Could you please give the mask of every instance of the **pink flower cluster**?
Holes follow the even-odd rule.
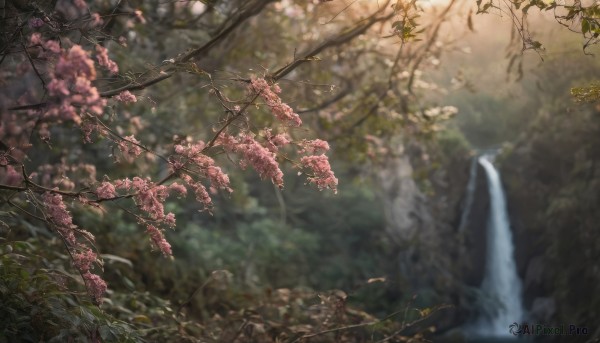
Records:
[[[207,180],[210,184],[210,189],[214,194],[219,189],[231,192],[229,176],[218,167],[213,159],[202,152],[206,145],[202,140],[195,143],[188,143],[187,145],[179,144],[175,145],[175,152],[177,156],[172,161],[173,168],[179,172],[179,177],[194,191],[197,201],[201,202],[204,206],[204,210],[210,211],[212,207],[212,200],[208,191],[201,181],[196,180],[189,174],[196,174]],[[177,184],[173,184],[170,187],[185,196],[185,186]],[[181,171],[185,167],[187,172]]]
[[[43,51],[38,51],[38,56],[47,58],[52,59],[56,57],[61,51],[60,45],[56,41],[52,40],[44,41],[40,32],[36,32],[31,35],[30,40],[30,44],[34,47],[41,47]]]
[[[274,184],[281,188],[283,187],[283,173],[280,169],[276,157],[275,153],[261,145],[251,134],[245,133],[241,133],[237,138],[226,134],[220,136],[219,142],[226,150],[234,152],[242,156],[240,163],[242,169],[249,164],[255,169],[262,178],[270,178]]]
[[[100,65],[106,68],[113,74],[117,74],[119,69],[117,65],[114,61],[109,58],[108,54],[108,50],[104,47],[100,45],[96,45],[96,57]]]
[[[270,128],[267,128],[262,131],[266,140],[266,148],[273,153],[277,153],[280,148],[290,143],[291,141],[290,137],[285,133],[280,133],[273,136],[272,131]]]
[[[72,254],[74,266],[81,272],[84,273],[88,273],[92,265],[97,259],[97,255],[90,249],[87,249],[82,252],[76,252]]]
[[[109,199],[114,198],[117,194],[115,188],[115,186],[109,182],[104,181],[106,182],[102,182],[100,186],[96,189],[96,195],[97,195],[99,199]]]
[[[231,192],[229,177],[224,173],[220,167],[216,166],[214,159],[202,153],[202,152],[205,147],[205,143],[201,140],[196,143],[185,146],[179,144],[175,146],[175,152],[184,158],[178,162],[185,165],[187,162],[197,169],[197,172],[209,181],[213,189],[223,189],[229,192]]]
[[[97,89],[90,84],[96,77],[96,70],[93,62],[89,57],[87,52],[80,45],[75,45],[67,51],[63,51],[59,56],[54,68],[50,73],[51,79],[47,87],[49,95],[58,99],[58,102],[49,107],[46,112],[46,116],[52,117],[64,120],[71,120],[80,125],[81,119],[77,113],[76,106],[81,108],[81,112],[91,112],[97,115],[102,114],[106,101],[100,97]],[[46,45],[52,41],[48,41]]]
[[[101,303],[104,293],[106,292],[107,286],[106,282],[98,275],[88,272],[82,274],[89,294],[97,303]]]
[[[278,85],[271,87],[265,79],[261,78],[251,78],[249,89],[250,91],[260,95],[263,98],[273,114],[278,120],[289,123],[290,125],[298,127],[302,124],[302,122],[298,114],[296,114],[290,106],[282,102],[281,98],[277,94],[282,91]]]
[[[72,223],[72,217],[67,208],[60,194],[49,192],[45,192],[42,197],[47,213],[48,219],[56,228],[58,232],[67,243],[71,246],[76,246],[76,241],[74,230],[77,226]]]
[[[171,246],[165,238],[163,232],[154,226],[152,225],[147,225],[147,233],[149,234],[151,241],[155,247],[161,251],[165,257],[172,256]]]
[[[134,177],[132,181],[125,179],[125,181],[118,180],[115,184],[116,188],[128,190],[132,188],[136,193],[133,199],[141,210],[149,214],[152,219],[160,221],[165,218],[164,208],[163,204],[169,195],[169,190],[167,186],[155,184],[148,179],[143,179],[139,177]]]
[[[114,185],[116,189],[131,190],[135,192],[133,198],[138,207],[144,212],[147,212],[152,222],[159,224],[164,224],[173,228],[176,223],[175,215],[172,213],[165,214],[163,204],[168,196],[171,190],[186,194],[187,191],[184,186],[175,183],[170,186],[158,185],[152,182],[148,179],[143,179],[135,176],[132,180],[126,179],[114,181]],[[147,223],[147,220],[140,218],[140,221],[147,224],[147,232],[149,233],[152,243],[166,256],[172,256],[170,245],[165,239],[161,230],[154,225]]]
[[[122,102],[126,104],[130,103],[134,103],[137,102],[137,97],[133,94],[127,90],[125,91],[123,91],[113,98],[116,100]]]
[[[210,211],[212,208],[212,200],[205,186],[199,181],[195,181],[190,175],[186,174],[181,174],[180,177],[187,185],[191,187],[194,192],[196,196],[196,200],[203,204],[205,210]]]
[[[93,251],[82,244],[78,244],[75,234],[77,226],[73,224],[71,215],[68,211],[61,195],[53,192],[45,192],[42,197],[49,221],[53,224],[60,235],[64,240],[73,258],[73,264],[81,274],[83,278],[90,296],[98,303],[102,303],[102,298],[107,288],[106,282],[100,276],[90,272],[92,265],[97,259],[97,255]],[[89,240],[95,239],[92,234],[84,230],[78,230],[83,236]]]
[[[169,190],[177,193],[181,196],[183,196],[187,195],[187,188],[183,185],[180,184],[176,182],[173,183],[169,185]]]
[[[338,179],[335,176],[332,170],[327,156],[323,155],[314,155],[312,156],[305,156],[301,158],[301,163],[303,167],[311,169],[314,175],[313,177],[308,177],[308,181],[316,184],[320,191],[324,189],[328,188],[332,189],[336,194],[337,192]]]
[[[298,152],[300,153],[313,154],[322,154],[330,150],[329,144],[325,141],[318,139],[314,139],[316,140],[304,140],[299,143],[299,145],[303,148]]]
[[[119,149],[124,156],[129,159],[139,156],[142,152],[142,148],[140,146],[140,142],[132,135],[124,137],[124,140],[119,140],[117,143]]]
[[[4,163],[0,163],[0,165],[5,165],[3,176],[1,173],[0,175],[0,179],[3,184],[12,186],[16,186],[20,185],[23,180],[23,178],[22,174],[15,169],[12,165],[6,165],[7,161],[6,162],[2,161]],[[4,160],[6,160],[6,157],[4,157]]]

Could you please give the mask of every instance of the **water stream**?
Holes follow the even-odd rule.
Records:
[[[481,293],[481,300],[479,306],[479,316],[469,330],[474,336],[494,338],[516,338],[509,331],[509,327],[513,322],[521,323],[524,316],[524,312],[522,304],[522,287],[521,282],[517,274],[514,256],[514,249],[506,205],[506,201],[499,174],[493,164],[491,155],[483,155],[478,158],[478,162],[484,169],[487,177],[490,200],[490,208],[487,227],[487,252],[484,278],[480,289]]]

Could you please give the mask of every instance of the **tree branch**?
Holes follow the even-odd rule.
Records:
[[[387,6],[384,6],[363,23],[349,29],[335,37],[331,38],[309,51],[303,54],[303,57],[297,59],[273,73],[271,77],[274,81],[278,80],[285,76],[302,64],[309,61],[313,60],[316,55],[330,47],[342,45],[350,41],[354,38],[365,33],[370,27],[377,23],[391,19],[394,15],[394,12],[387,15],[378,17],[377,14],[381,13]]]

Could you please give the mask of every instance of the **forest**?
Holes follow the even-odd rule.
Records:
[[[0,342],[200,342],[205,343],[529,342],[600,342],[600,115],[600,2],[589,0],[0,0]]]

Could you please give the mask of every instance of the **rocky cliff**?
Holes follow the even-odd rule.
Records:
[[[472,173],[473,153],[465,147],[454,149],[450,153],[437,146],[429,147],[428,153],[435,154],[430,159],[424,157],[424,147],[414,144],[408,145],[398,144],[393,152],[378,169],[377,176],[380,187],[380,195],[386,216],[387,234],[398,246],[398,272],[406,276],[415,294],[429,294],[429,304],[451,304],[454,308],[438,319],[436,326],[442,331],[464,324],[471,317],[476,299],[476,289],[480,286],[484,274],[486,250],[486,228],[489,199],[485,174],[479,165],[474,165],[477,173],[471,194],[472,198],[469,204],[468,183]],[[468,216],[463,215],[469,205]]]

